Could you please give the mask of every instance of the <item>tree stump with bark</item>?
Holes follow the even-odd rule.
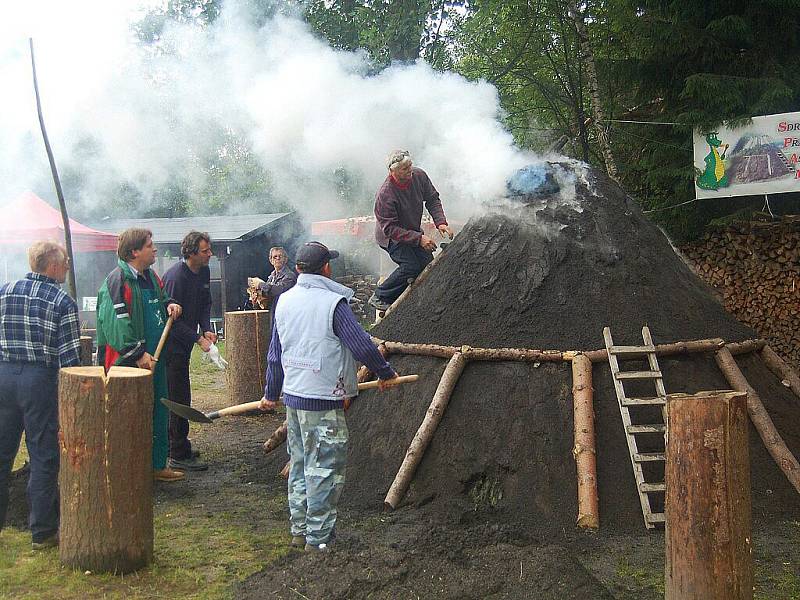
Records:
[[[152,444],[153,383],[151,371],[125,367],[112,367],[106,377],[103,367],[74,367],[61,369],[59,376],[60,467],[59,480],[61,520],[59,553],[62,564],[81,571],[127,573],[146,567],[153,558]]]
[[[80,336],[80,360],[82,366],[91,366],[93,363],[93,341],[91,336]]]
[[[262,310],[225,312],[226,359],[229,363],[226,372],[229,406],[258,400],[264,395],[265,375],[270,338],[270,325],[269,312]]]
[[[741,392],[701,392],[695,395],[675,394],[667,397],[669,436],[666,453],[666,496],[665,500],[666,538],[665,600],[749,600],[753,598],[753,569],[752,565],[750,473],[747,405],[746,394]]]

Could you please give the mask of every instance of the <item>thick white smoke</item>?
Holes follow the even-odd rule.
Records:
[[[365,53],[336,51],[314,35],[301,20],[280,16],[256,30],[232,1],[225,4],[224,12],[212,27],[173,26],[165,32],[161,44],[175,51],[156,55],[137,48],[128,24],[143,11],[119,11],[112,2],[78,3],[33,2],[20,14],[0,24],[0,80],[13,82],[3,95],[0,116],[0,198],[9,198],[30,185],[29,175],[41,174],[46,165],[36,121],[30,79],[27,36],[34,36],[47,126],[59,164],[77,166],[76,144],[90,136],[100,143],[89,155],[81,154],[81,170],[89,182],[80,200],[95,206],[109,203],[107,181],[125,179],[147,194],[177,175],[193,180],[205,178],[195,155],[218,144],[220,131],[230,130],[247,136],[257,159],[270,174],[267,193],[292,204],[313,219],[350,216],[337,198],[336,175],[343,168],[361,182],[365,207],[385,176],[384,156],[394,148],[408,149],[440,191],[448,215],[462,218],[474,213],[482,202],[503,193],[506,178],[531,159],[514,148],[511,135],[502,127],[498,94],[487,82],[470,82],[455,74],[436,72],[423,63],[391,67],[374,75]],[[231,198],[227,210],[238,211],[237,198]]]

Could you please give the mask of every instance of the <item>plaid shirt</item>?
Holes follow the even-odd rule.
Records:
[[[28,273],[24,279],[4,284],[0,288],[0,362],[21,362],[42,364],[52,367],[64,367],[80,365],[80,340],[78,308],[74,300],[65,293],[54,279],[37,273]]]

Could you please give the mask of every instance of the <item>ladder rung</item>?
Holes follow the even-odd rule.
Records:
[[[665,491],[665,483],[643,483],[639,484],[639,488],[640,492],[646,493],[651,492],[661,492]]]
[[[634,461],[639,462],[646,462],[665,461],[665,453],[656,452],[652,453],[640,453],[634,454]]]
[[[665,523],[665,513],[652,513],[646,516],[646,520],[650,523]]]
[[[653,424],[649,425],[631,425],[626,427],[626,431],[630,434],[645,433],[665,433],[666,429],[666,426],[662,424]]]
[[[618,380],[629,379],[658,379],[663,377],[660,371],[630,371],[628,372],[620,372],[616,373],[616,377]]]
[[[653,405],[657,405],[662,406],[666,404],[666,401],[664,397],[660,397],[629,398],[623,399],[622,404],[624,406],[634,406]]]
[[[608,350],[609,353],[616,355],[642,355],[655,352],[655,346],[611,346]]]

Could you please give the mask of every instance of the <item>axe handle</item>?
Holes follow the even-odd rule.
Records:
[[[254,410],[258,410],[260,401],[245,403],[221,409],[217,411],[206,413],[206,417],[213,420],[225,416],[233,416],[249,412]],[[413,382],[419,380],[419,375],[415,375],[400,376],[387,382],[390,385],[396,385]],[[376,388],[378,387],[378,381],[370,381],[372,382],[358,383],[358,391]]]
[[[157,362],[163,349],[173,323],[173,318],[170,314],[166,323],[155,352],[153,356],[153,360]]]

